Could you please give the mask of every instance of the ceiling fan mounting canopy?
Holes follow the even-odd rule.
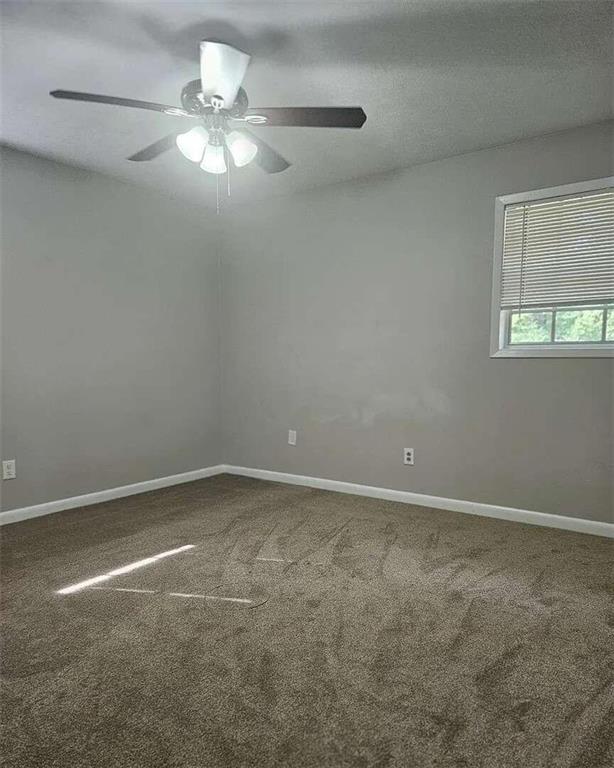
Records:
[[[226,172],[225,156],[227,150],[238,168],[254,160],[266,173],[276,173],[290,168],[290,163],[261,138],[248,131],[246,125],[264,126],[348,128],[360,129],[366,120],[366,115],[362,107],[279,107],[250,109],[247,95],[242,85],[251,57],[246,53],[222,42],[206,40],[200,43],[200,78],[187,83],[181,91],[181,107],[120,97],[57,89],[49,94],[55,98],[107,104],[154,111],[175,117],[200,121],[202,128],[182,133],[175,131],[129,157],[133,161],[148,161],[156,158],[176,145],[189,160],[198,156],[202,157],[201,168],[213,173]]]
[[[234,105],[238,91],[244,78],[251,58],[248,54],[222,42],[205,40],[200,42],[200,68],[202,92],[205,101],[212,103],[213,97],[220,97],[229,109]]]

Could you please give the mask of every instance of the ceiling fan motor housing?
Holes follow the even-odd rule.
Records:
[[[230,117],[242,117],[246,112],[249,104],[247,94],[243,88],[239,88],[234,104],[230,107],[225,103],[222,97],[216,95],[211,97],[210,101],[206,100],[202,92],[201,79],[196,79],[187,83],[182,90],[181,95],[181,101],[184,108],[192,114],[203,115],[212,112],[215,107],[214,100],[221,99],[221,109]]]

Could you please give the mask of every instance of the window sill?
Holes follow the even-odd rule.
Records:
[[[595,344],[585,343],[583,344],[571,344],[563,346],[540,345],[505,347],[501,349],[491,350],[490,358],[614,358],[614,344]]]

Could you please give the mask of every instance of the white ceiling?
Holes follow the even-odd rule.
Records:
[[[613,117],[613,3],[596,0],[426,0],[354,2],[171,2],[2,2],[2,78],[1,141],[18,148],[106,174],[207,206],[215,205],[215,180],[173,150],[151,163],[130,163],[124,158],[185,122],[150,112],[51,99],[48,92],[59,87],[178,104],[182,85],[198,76],[198,42],[205,38],[219,39],[245,49],[254,56],[244,83],[252,106],[363,105],[369,119],[360,131],[330,129],[254,128],[294,164],[287,172],[268,177],[255,166],[236,171],[233,176],[233,201],[251,200],[358,177]]]

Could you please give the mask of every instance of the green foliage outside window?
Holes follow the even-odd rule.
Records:
[[[590,341],[597,342],[602,340],[603,324],[603,309],[582,309],[580,310],[572,310],[558,311],[556,315],[555,334],[555,341],[566,342],[585,342]]]
[[[516,344],[539,343],[548,343],[551,339],[552,312],[523,312],[521,313],[513,313],[511,320],[511,343]]]
[[[614,304],[605,307],[561,308],[554,310],[529,310],[512,313],[510,324],[510,344],[538,344],[559,343],[577,343],[614,341]],[[606,321],[604,327],[604,312]]]

